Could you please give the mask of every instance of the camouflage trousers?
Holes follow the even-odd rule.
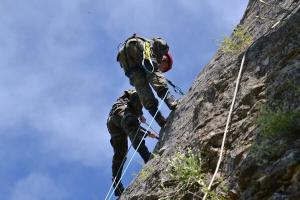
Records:
[[[141,141],[141,144],[137,151],[143,159],[145,163],[149,160],[151,154],[146,146],[143,138],[144,132],[140,131],[139,126],[139,122],[138,118],[134,115],[130,113],[126,113],[122,112],[123,113],[116,114],[109,117],[107,121],[107,127],[112,139],[110,141],[114,151],[112,162],[112,174],[113,178],[116,178],[116,181],[119,181],[126,158],[128,148],[128,144],[127,137],[128,135],[133,147],[136,149]]]
[[[152,87],[156,92],[158,96],[162,99],[165,95],[168,90],[168,85],[166,80],[162,73],[156,69],[155,69],[153,73],[146,73],[142,68],[139,70],[134,71],[128,75],[130,82],[135,88],[138,94],[142,104],[150,113],[157,110],[158,105],[158,101],[155,97],[150,86],[151,85]]]

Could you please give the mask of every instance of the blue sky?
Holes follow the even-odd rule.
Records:
[[[104,199],[111,182],[111,163],[112,151],[105,123],[111,106],[123,90],[130,87],[127,79],[116,61],[117,45],[134,33],[150,38],[160,36],[166,39],[174,59],[173,71],[166,73],[167,77],[187,91],[202,68],[212,57],[224,35],[230,34],[234,26],[238,24],[248,1],[244,0],[231,0],[227,1],[215,0],[176,0],[172,1],[162,0],[126,0],[120,1],[108,0],[1,0],[0,5],[0,114],[0,199],[7,200],[58,200]],[[141,159],[137,156],[125,176],[123,183],[127,186],[141,167]],[[148,145],[152,150],[156,141],[147,138]],[[169,110],[163,105],[162,111],[166,116]],[[153,127],[158,130],[157,124]]]

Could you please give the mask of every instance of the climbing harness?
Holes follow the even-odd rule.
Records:
[[[151,53],[152,55],[151,48],[151,43],[148,39],[141,37],[136,36],[136,34],[132,34],[134,35],[130,37],[122,44],[124,44],[124,48],[125,60],[127,67],[129,66],[128,56],[127,52],[127,48],[128,40],[132,39],[133,38],[140,39],[144,42],[143,49],[143,53],[142,66],[144,70],[148,73],[153,73],[154,71],[154,67],[153,63],[151,59]],[[119,54],[118,53],[117,60],[118,61]],[[149,66],[152,69],[148,69]]]
[[[183,91],[182,92],[181,88],[172,83],[169,79],[166,79],[170,86],[172,86],[175,92],[183,96],[184,95],[185,95]]]
[[[151,58],[151,45],[150,41],[147,40],[145,41],[144,42],[143,56],[142,65],[146,72],[151,74],[152,73],[154,72],[154,68]],[[148,68],[149,65],[152,69],[150,71]]]
[[[161,100],[160,101],[159,105],[156,112],[152,118],[152,119],[149,125],[147,126],[146,131],[143,136],[139,144],[135,150],[134,151],[134,152],[125,168],[119,180],[116,184],[115,188],[112,191],[110,195],[109,196],[108,200],[110,200],[115,190],[118,186],[127,170],[133,159],[137,151],[142,143],[143,140],[147,134],[147,133],[149,130],[149,129],[153,122],[156,116],[159,111],[160,107],[161,107],[162,103],[166,97],[169,91],[170,90],[167,90],[165,95],[163,99]],[[113,185],[114,184],[112,184],[108,193],[105,198],[105,200],[107,200],[107,197]]]

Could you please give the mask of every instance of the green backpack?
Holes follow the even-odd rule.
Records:
[[[121,67],[124,68],[124,64],[125,62],[127,68],[129,68],[129,57],[134,60],[138,63],[142,65],[145,70],[149,72],[153,72],[154,68],[153,63],[152,64],[153,58],[157,63],[157,60],[161,60],[162,56],[168,52],[169,48],[168,44],[161,38],[157,37],[150,40],[143,37],[136,36],[136,34],[134,34],[134,35],[128,38],[119,48],[117,57],[117,61],[120,62]],[[128,55],[127,49],[128,45],[135,45],[137,50],[135,54],[137,55]]]

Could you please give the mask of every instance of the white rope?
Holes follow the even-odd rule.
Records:
[[[242,72],[244,64],[245,58],[247,51],[246,51],[243,56],[239,72],[238,77],[236,83],[236,85],[234,95],[230,109],[228,116],[226,125],[223,137],[223,141],[222,142],[220,154],[216,168],[214,173],[207,190],[202,200],[205,200],[208,194],[209,190],[210,190],[214,180],[219,169],[223,154],[225,142],[226,141],[226,137],[228,130],[229,125],[231,120],[231,117],[232,113],[236,98],[237,92],[238,92],[239,84]]]
[[[118,186],[127,170],[133,159],[137,151],[142,143],[142,142],[147,134],[147,133],[149,130],[149,129],[153,122],[156,116],[159,111],[160,107],[161,107],[162,103],[166,97],[169,91],[170,90],[168,90],[165,95],[164,97],[160,102],[156,112],[147,128],[139,144],[135,150],[127,165],[124,170],[124,171],[121,176],[115,187],[111,193],[108,199],[109,200],[110,200],[115,190]],[[105,200],[108,198],[106,196]]]

